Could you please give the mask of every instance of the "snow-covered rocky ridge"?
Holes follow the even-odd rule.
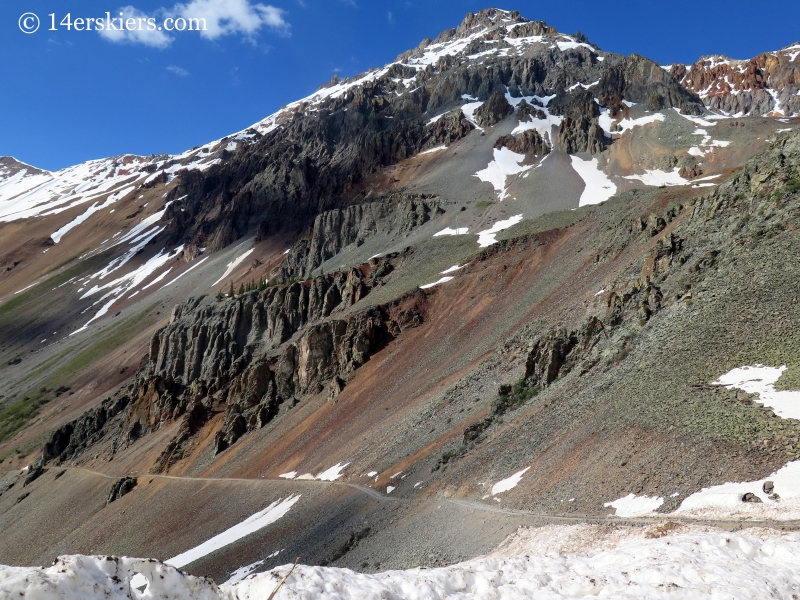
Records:
[[[758,115],[777,117],[791,117],[800,115],[800,86],[797,75],[800,70],[800,43],[795,43],[779,50],[763,53],[751,59],[739,60],[722,55],[705,56],[690,65],[677,64],[664,67],[679,79],[684,87],[696,93],[709,108],[735,116]]]
[[[32,600],[79,598],[87,600],[130,600],[144,598],[169,598],[173,600],[251,600],[268,598],[277,589],[275,600],[293,598],[321,600],[407,600],[439,598],[483,599],[558,598],[584,598],[589,597],[694,599],[735,597],[745,599],[788,598],[800,587],[800,535],[765,529],[750,529],[733,534],[707,527],[674,523],[658,523],[640,528],[623,527],[611,529],[596,525],[564,525],[520,530],[492,554],[447,567],[366,574],[344,569],[299,565],[289,574],[290,564],[234,582],[218,585],[208,579],[190,576],[158,561],[112,557],[62,556],[49,568],[0,567],[0,590],[12,598],[21,595]],[[136,572],[149,582],[145,594],[129,584]],[[277,585],[288,574],[283,585]]]

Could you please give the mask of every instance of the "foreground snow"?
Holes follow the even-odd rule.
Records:
[[[555,525],[534,529],[521,529],[492,554],[447,567],[364,574],[341,568],[298,566],[275,595],[276,600],[292,598],[338,600],[459,598],[464,599],[576,598],[597,597],[632,598],[735,598],[739,599],[790,598],[800,586],[800,534],[753,528],[736,535],[697,525],[659,523],[641,529],[595,525]],[[169,598],[173,600],[245,600],[268,597],[289,569],[289,565],[218,586],[208,579],[189,576],[161,562],[126,558],[66,556],[48,568],[0,567],[0,595],[40,600],[79,598],[87,600],[114,600],[148,598]],[[128,585],[133,574],[139,572],[151,583],[146,596]]]

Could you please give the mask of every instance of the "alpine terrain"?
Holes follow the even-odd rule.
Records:
[[[744,60],[709,55],[690,65],[660,65],[642,56],[606,53],[581,34],[568,35],[514,12],[486,8],[366,74],[330,82],[247,129],[177,155],[114,156],[51,173],[3,156],[0,165],[0,564],[0,596],[40,598],[270,598],[311,598],[800,597],[800,390],[800,183],[800,43]]]

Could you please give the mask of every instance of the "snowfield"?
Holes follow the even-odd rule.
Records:
[[[584,206],[602,203],[612,197],[617,192],[617,187],[599,167],[597,158],[593,158],[589,160],[584,160],[576,156],[570,156],[572,167],[585,183],[585,187],[581,195],[579,202],[579,206]]]
[[[553,525],[532,529],[521,529],[492,554],[450,566],[432,569],[421,568],[372,574],[358,573],[344,568],[298,566],[278,590],[274,599],[332,600],[513,599],[535,598],[539,599],[603,597],[610,598],[655,598],[676,599],[725,598],[748,599],[791,598],[800,588],[800,534],[755,528],[733,534],[694,524],[658,523],[641,528],[594,525]],[[64,556],[49,568],[0,567],[0,595],[38,600],[64,599],[107,600],[166,598],[173,600],[265,600],[290,569],[288,565],[218,586],[208,579],[186,575],[173,567],[157,561],[129,558]],[[131,587],[129,581],[138,572],[150,583],[146,595]]]

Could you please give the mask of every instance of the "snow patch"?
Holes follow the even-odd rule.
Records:
[[[221,282],[240,264],[254,251],[254,248],[251,248],[227,264],[227,268],[223,275],[216,281],[212,285],[212,287],[215,286]]]
[[[448,268],[441,272],[441,274],[445,275],[449,273],[454,272],[461,269],[465,267],[468,263],[463,264],[465,265],[455,265]]]
[[[441,151],[446,149],[447,148],[445,145],[441,145],[421,152],[419,154],[421,155],[428,154]]]
[[[453,279],[453,277],[451,276],[446,276],[442,277],[438,280],[434,282],[427,284],[419,286],[421,290],[422,289],[427,289],[443,283],[445,283]]]
[[[448,227],[432,235],[434,237],[449,235],[463,235],[469,232],[467,227],[453,229]]]
[[[663,185],[667,186],[688,185],[690,181],[680,176],[678,167],[673,172],[667,172],[658,169],[650,170],[646,170],[644,174],[637,174],[629,176],[624,176],[625,179],[632,180],[638,180],[648,186],[653,186],[658,187]]]
[[[316,475],[316,479],[322,481],[334,481],[338,479],[342,476],[342,471],[351,463],[337,463],[337,464],[322,472]]]
[[[729,389],[741,389],[747,393],[760,395],[756,401],[772,409],[780,417],[800,420],[800,391],[777,391],[774,385],[786,370],[787,366],[771,367],[758,364],[753,366],[746,366],[733,369],[712,383],[712,385],[721,385]]]
[[[494,160],[490,162],[486,168],[475,173],[480,180],[491,184],[497,192],[500,201],[507,197],[506,185],[505,183],[507,177],[521,173],[531,169],[533,165],[523,166],[519,165],[525,159],[525,155],[516,153],[505,147],[493,149],[494,156]]]
[[[598,122],[605,133],[606,137],[612,137],[612,134],[622,134],[636,127],[640,127],[652,123],[664,121],[665,117],[664,113],[656,113],[638,118],[634,119],[628,118],[615,122],[610,113],[610,109],[604,108],[601,112]]]
[[[653,512],[663,504],[664,498],[660,497],[636,496],[630,493],[629,495],[609,503],[603,505],[607,507],[612,507],[616,509],[616,516],[621,517],[633,517],[645,515]]]
[[[478,232],[478,241],[479,247],[487,247],[497,242],[496,237],[496,233],[509,228],[523,220],[523,215],[519,214],[504,220],[497,221],[491,228]]]
[[[509,491],[518,485],[521,480],[523,475],[531,468],[527,467],[496,483],[492,486],[491,493],[492,496]]]
[[[610,180],[606,174],[599,169],[597,159],[584,160],[576,156],[572,155],[570,156],[573,168],[585,183],[585,187],[579,200],[579,206],[583,206],[597,204],[604,202],[616,194],[617,186]]]

